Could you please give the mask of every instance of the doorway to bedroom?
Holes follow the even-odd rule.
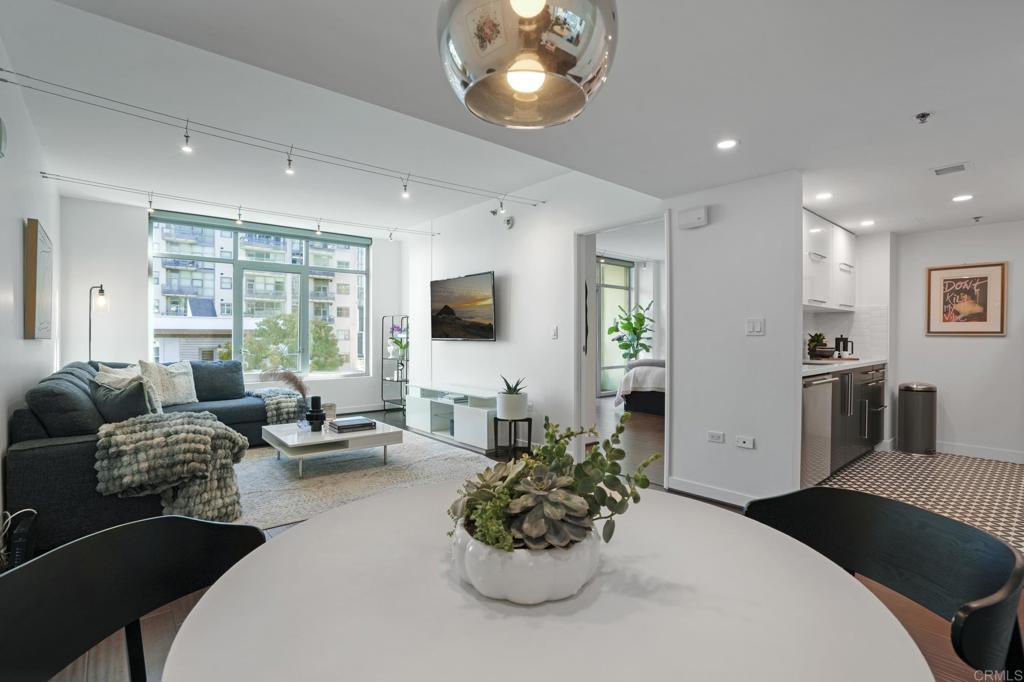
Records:
[[[583,342],[580,346],[577,403],[581,425],[595,424],[603,439],[614,430],[623,412],[630,412],[632,416],[621,442],[627,455],[622,468],[629,471],[650,454],[665,451],[665,408],[668,389],[666,362],[669,332],[665,226],[660,216],[580,236],[577,243],[580,299],[578,304]],[[647,471],[652,482],[661,485],[664,480],[663,466],[657,465]]]

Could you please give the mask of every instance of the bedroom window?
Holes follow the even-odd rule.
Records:
[[[601,332],[601,342],[599,346],[599,357],[598,396],[614,395],[626,371],[626,363],[618,346],[607,332],[619,313],[619,308],[629,310],[633,303],[633,275],[634,263],[599,255],[597,267],[598,273],[598,328]]]
[[[371,240],[351,235],[316,235],[306,230],[247,222],[236,228],[233,220],[156,210],[150,217],[150,234],[154,282],[152,327],[153,355],[166,361],[213,359],[240,359],[245,373],[254,374],[270,369],[288,369],[301,372],[359,375],[366,374],[364,321]]]

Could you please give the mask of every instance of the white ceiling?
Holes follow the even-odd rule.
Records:
[[[635,260],[649,260],[664,261],[666,257],[665,233],[663,220],[657,219],[650,221],[599,232],[596,236],[596,244],[598,253],[615,257],[626,258],[631,258]]]
[[[479,122],[460,107],[443,78],[434,41],[438,1],[378,0],[367,2],[331,0],[66,0],[67,4],[490,141],[663,198],[794,167],[805,172],[808,205],[857,232],[861,219],[876,219],[876,230],[932,229],[965,225],[976,214],[991,222],[1024,217],[1024,150],[1018,129],[1024,110],[1024,39],[1024,4],[1018,0],[686,0],[633,0],[621,3],[618,57],[608,84],[582,117],[569,125],[544,131],[507,131]],[[970,173],[935,180],[928,169],[957,161],[972,161]],[[739,148],[727,155],[717,151],[713,143],[726,135],[742,139]],[[932,123],[918,127],[913,116],[924,109],[935,113]],[[975,201],[953,206],[951,196],[964,191],[977,195]],[[827,206],[814,201],[813,196],[825,188],[836,195]]]
[[[569,172],[565,168],[495,144],[48,1],[0,0],[0,38],[16,70],[74,87],[242,131],[408,171],[508,193]],[[405,228],[478,204],[485,198],[412,185],[410,200],[401,199],[401,181],[297,159],[295,176],[284,175],[286,156],[194,134],[192,156],[181,153],[182,131],[32,92],[23,91],[44,150],[46,171],[177,195],[298,214]],[[145,197],[63,184],[61,194],[145,205]],[[234,216],[232,211],[157,199],[157,208]],[[300,221],[248,214],[250,220],[313,227]],[[356,229],[324,225],[327,231],[367,234]]]

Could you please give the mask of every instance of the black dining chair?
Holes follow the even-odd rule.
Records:
[[[261,530],[251,526],[216,523],[179,516],[164,516],[141,520],[106,529],[58,547],[0,575],[0,679],[9,682],[48,680],[84,653],[120,628],[125,630],[131,682],[143,682],[146,677],[140,618],[154,609],[210,585],[246,555],[267,541]]]
[[[857,491],[816,487],[777,497],[752,501],[746,506],[745,515],[778,530],[811,547],[851,573],[862,575],[895,591],[951,622],[951,639],[955,651],[964,662],[978,671],[1009,671],[1005,679],[1024,679],[1024,662],[1018,613],[1024,574],[1024,558],[1019,551],[980,529],[902,502]]]

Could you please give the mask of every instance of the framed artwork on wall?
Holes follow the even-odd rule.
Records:
[[[983,336],[1005,336],[1006,327],[1007,262],[933,267],[928,269],[927,335]]]
[[[39,221],[34,219],[30,219],[26,222],[24,234],[24,339],[52,339],[53,279],[53,244]]]

